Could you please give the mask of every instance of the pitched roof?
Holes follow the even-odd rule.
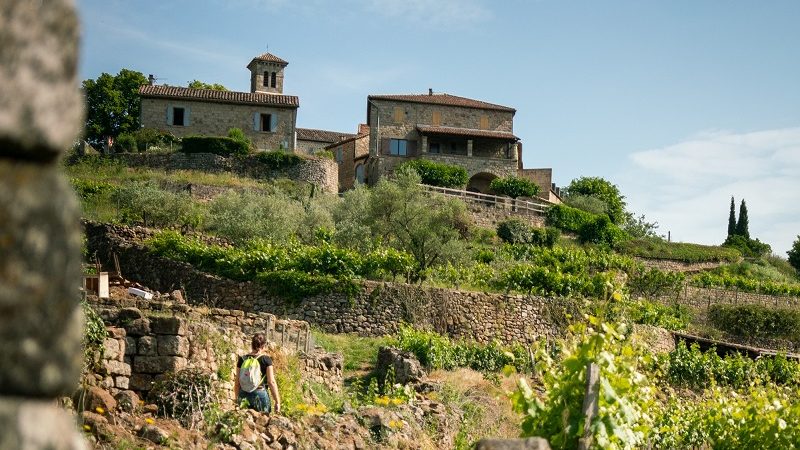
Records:
[[[411,94],[389,95],[369,95],[368,100],[388,100],[441,105],[483,109],[489,109],[514,113],[517,111],[513,108],[458,96],[442,93],[435,93],[431,94]]]
[[[270,53],[264,53],[264,54],[254,57],[252,61],[258,61],[273,62],[281,64],[288,65],[288,62]]]
[[[230,91],[221,91],[205,89],[197,89],[159,85],[146,85],[139,88],[139,94],[143,97],[185,99],[216,103],[225,103],[259,105],[265,105],[295,108],[299,107],[299,98],[296,96],[256,92],[257,93],[250,93]]]
[[[314,129],[297,128],[297,140],[305,140],[319,142],[333,143],[356,136],[354,135],[356,134]]]
[[[369,133],[362,133],[360,134],[352,135],[339,141],[332,143],[323,148],[327,149],[331,149],[339,146],[349,142],[364,138],[369,137]]]
[[[509,132],[488,130],[463,128],[440,126],[417,125],[417,129],[422,133],[428,134],[451,135],[492,138],[514,140],[519,140],[519,138]]]

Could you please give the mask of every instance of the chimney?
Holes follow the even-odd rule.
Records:
[[[359,124],[358,133],[359,134],[367,134],[370,132],[370,128],[368,125],[364,124]]]
[[[155,84],[155,78],[153,74],[149,74],[148,77],[148,82],[151,86]]]
[[[432,96],[433,95],[433,91],[432,88],[429,88],[429,96]]]

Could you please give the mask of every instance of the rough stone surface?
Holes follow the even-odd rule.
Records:
[[[112,411],[118,404],[108,391],[97,386],[92,386],[87,389],[81,389],[77,399],[79,400],[78,405],[82,402],[83,410],[90,411],[97,411],[97,408],[101,408],[105,411]]]
[[[119,409],[126,412],[131,412],[135,410],[139,407],[140,401],[140,397],[134,392],[130,390],[122,390],[116,394],[115,399],[117,403]]]
[[[394,369],[394,383],[398,383],[403,384],[420,381],[425,375],[422,365],[412,353],[403,351],[389,347],[381,347],[378,353],[376,369],[378,379],[385,381],[390,369]]]
[[[140,431],[140,436],[145,439],[157,444],[162,444],[168,439],[169,435],[167,432],[156,426],[152,425],[144,425]]]
[[[181,357],[173,356],[136,356],[133,360],[133,371],[138,373],[153,374],[158,374],[171,371],[176,371],[186,367],[186,359]]]
[[[0,156],[39,161],[52,161],[65,149],[71,145],[79,130],[83,119],[82,97],[78,88],[79,84],[76,74],[78,47],[78,20],[74,11],[73,2],[68,0],[57,0],[48,2],[10,1],[2,2],[0,18],[0,87],[0,145]]]
[[[546,439],[535,437],[537,438],[513,439],[483,439],[477,442],[474,450],[550,450],[550,447]]]
[[[152,336],[143,336],[138,339],[138,342],[136,346],[138,355],[149,356],[154,356],[158,355],[158,341],[156,337]]]
[[[0,397],[0,449],[20,449],[83,450],[88,448],[81,435],[75,428],[75,419],[51,400],[31,400],[16,398]]]
[[[162,335],[157,337],[158,343],[158,354],[162,356],[187,356],[189,351],[189,342],[186,337],[174,335]]]
[[[82,361],[82,317],[77,290],[80,278],[80,234],[77,203],[69,186],[55,167],[42,167],[0,158],[0,368],[0,393],[13,395],[54,396],[70,393],[77,381]],[[6,144],[0,143],[0,155],[5,154]],[[10,92],[5,86],[2,92]]]
[[[185,320],[177,317],[152,317],[150,320],[151,328],[152,332],[156,334],[180,335],[182,336],[186,334],[187,328]]]

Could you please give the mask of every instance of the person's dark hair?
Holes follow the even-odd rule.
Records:
[[[266,345],[266,339],[263,333],[258,333],[253,336],[251,344],[252,350],[256,351],[261,349],[262,348]]]

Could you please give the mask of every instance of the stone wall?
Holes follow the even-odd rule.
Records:
[[[306,182],[317,185],[324,192],[334,193],[338,192],[338,170],[336,162],[326,158],[305,158],[297,165],[281,170],[275,170],[259,160],[257,155],[252,155],[237,157],[225,157],[210,153],[196,154],[175,153],[140,153],[118,154],[112,156],[130,167],[144,167],[161,170],[194,170],[208,172],[230,172],[243,176],[259,179],[289,178],[295,181]]]
[[[789,296],[781,296],[741,291],[737,289],[729,289],[698,287],[686,284],[677,295],[665,296],[657,299],[662,303],[667,304],[671,304],[678,303],[687,306],[698,308],[707,308],[714,304],[725,304],[736,305],[751,304],[772,307],[792,308],[800,307],[800,298]]]
[[[296,108],[283,108],[266,105],[248,105],[219,103],[186,99],[141,98],[141,122],[143,127],[163,130],[179,137],[198,135],[215,136],[227,136],[229,128],[240,128],[258,149],[264,151],[283,149],[293,150],[296,119]],[[255,131],[254,115],[258,113],[271,114],[277,118],[275,128],[272,132]],[[176,126],[167,122],[167,110],[172,107],[184,107],[187,126]]]
[[[728,263],[715,261],[707,262],[688,263],[674,260],[654,259],[634,257],[635,260],[650,268],[654,268],[665,271],[680,272],[698,272],[717,268]]]
[[[490,204],[474,199],[463,199],[467,205],[467,209],[476,225],[485,228],[496,229],[498,223],[512,218],[522,220],[535,227],[545,227],[545,217],[542,215],[512,211],[510,200],[508,205],[495,204]]]
[[[200,272],[189,265],[149,254],[137,241],[145,237],[147,232],[105,225],[87,224],[86,229],[89,253],[96,252],[105,265],[109,264],[112,252],[117,253],[123,275],[162,292],[180,288],[185,291],[189,304],[270,313],[289,318],[306,321],[329,332],[369,335],[381,335],[395,332],[400,322],[407,322],[455,337],[486,343],[496,339],[506,343],[527,342],[540,337],[555,336],[563,331],[559,321],[563,314],[566,300],[524,296],[461,291],[396,283],[364,282],[361,292],[353,298],[338,294],[321,295],[293,302],[271,295],[259,284],[251,282],[239,282]]]
[[[164,373],[192,367],[214,373],[231,401],[236,357],[249,352],[251,336],[256,333],[264,333],[270,345],[268,353],[275,357],[279,353],[298,354],[304,379],[316,381],[336,390],[342,390],[342,357],[338,354],[330,354],[313,347],[308,322],[279,319],[271,314],[212,308],[199,308],[169,301],[145,300],[136,297],[105,299],[89,296],[87,300],[109,326],[109,335],[104,344],[103,372],[99,385],[115,395],[122,390],[132,390],[143,397],[151,388],[153,383]]]

